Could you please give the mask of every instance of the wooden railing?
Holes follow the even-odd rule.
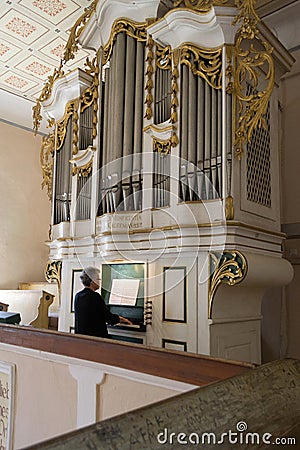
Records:
[[[267,448],[274,443],[281,448],[299,448],[300,436],[300,360],[283,360],[269,363],[232,379],[225,380],[165,400],[109,419],[36,445],[26,447],[26,450],[109,450],[151,450],[191,448],[221,448],[226,450]]]
[[[173,351],[140,345],[120,342],[104,339],[46,330],[0,324],[0,342],[20,347],[33,349],[113,366],[129,370],[178,381],[194,385],[201,386],[247,372],[255,366],[247,363],[228,361],[190,353]]]

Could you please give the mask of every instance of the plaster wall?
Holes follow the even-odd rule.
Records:
[[[41,145],[41,136],[36,136],[31,132],[15,126],[0,122],[1,161],[0,170],[0,192],[1,212],[0,235],[0,289],[17,289],[20,282],[43,281],[45,265],[48,259],[48,250],[45,244],[47,239],[50,220],[50,204],[46,191],[41,189],[42,178],[39,158]]]
[[[282,315],[283,324],[282,322],[283,331],[286,330],[285,336],[286,355],[290,357],[300,358],[300,329],[299,325],[300,309],[300,196],[300,184],[299,180],[300,160],[299,118],[300,114],[300,48],[292,53],[296,61],[291,71],[285,78],[282,85],[282,105],[283,109],[282,118],[282,169],[282,218],[283,230],[287,235],[287,239],[285,243],[285,248],[286,258],[290,260],[294,268],[294,279],[285,289],[284,305],[285,314]]]
[[[17,450],[25,447],[60,435],[76,429],[147,405],[168,398],[196,387],[191,385],[118,368],[48,353],[9,345],[0,343],[0,362],[15,364],[14,406],[11,412],[13,419],[13,449]]]

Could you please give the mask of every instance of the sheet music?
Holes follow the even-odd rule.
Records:
[[[139,287],[140,279],[114,279],[112,283],[112,287],[109,302],[110,305],[122,305],[135,306]]]

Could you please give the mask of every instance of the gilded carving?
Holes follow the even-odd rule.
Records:
[[[53,75],[50,75],[47,79],[47,81],[37,101],[36,105],[32,108],[33,112],[33,128],[36,134],[39,128],[42,119],[41,112],[41,105],[43,101],[49,98],[52,92],[53,85],[56,80],[64,75],[64,73],[62,69],[63,64],[61,62],[58,68],[54,70]]]
[[[93,103],[93,125],[92,136],[94,140],[97,135],[98,111],[98,98],[99,76],[99,51],[98,54],[91,62],[88,57],[85,64],[86,66],[86,72],[93,76],[93,81],[92,86],[85,91],[81,97],[81,107],[80,111],[82,112]]]
[[[255,11],[255,0],[237,0],[237,5],[240,11],[234,23],[241,22],[234,49],[235,55],[234,85],[235,103],[235,115],[234,148],[236,154],[240,160],[243,153],[245,145],[250,141],[254,129],[262,126],[266,127],[266,122],[264,116],[267,110],[274,85],[274,62],[272,56],[273,50],[269,44],[261,39],[257,26],[260,20]]]
[[[91,4],[85,8],[83,13],[77,20],[73,26],[70,32],[69,38],[67,42],[63,58],[63,61],[66,62],[75,57],[75,53],[79,50],[78,49],[79,38],[86,24],[90,18],[93,13],[95,12],[98,0],[93,0]]]
[[[48,99],[51,95],[54,83],[58,79],[64,76],[64,71],[62,70],[65,63],[71,59],[74,59],[76,53],[78,49],[79,38],[87,22],[95,10],[98,2],[98,0],[94,0],[89,6],[85,8],[83,13],[77,20],[71,29],[70,34],[65,50],[63,58],[61,59],[59,67],[53,71],[53,74],[48,77],[44,87],[39,97],[38,97],[36,105],[32,108],[33,110],[33,128],[36,134],[37,133],[42,119],[41,112],[41,106],[42,102]]]
[[[172,147],[171,139],[165,140],[161,140],[157,138],[153,138],[153,151],[157,151],[158,153],[162,155],[169,154],[171,151],[171,145]]]
[[[72,115],[73,135],[73,139],[72,144],[73,148],[72,153],[73,155],[77,155],[78,151],[78,132],[79,126],[78,121],[79,123],[79,115],[78,113],[79,103],[77,99],[75,102],[74,100],[74,110]]]
[[[93,160],[91,159],[86,165],[79,167],[75,164],[74,165],[72,171],[72,175],[78,175],[79,178],[84,177],[88,177],[91,173],[92,172]]]
[[[222,85],[222,48],[214,49],[205,49],[189,44],[184,44],[180,49],[180,63],[188,65],[194,74],[203,78],[212,87],[216,89],[221,89]]]
[[[52,195],[52,188],[53,166],[53,160],[55,140],[53,131],[46,136],[42,137],[42,145],[40,155],[40,160],[42,172],[43,181],[42,182],[42,189],[47,186],[47,192],[49,200],[51,201]]]
[[[112,27],[110,37],[108,43],[104,46],[102,54],[102,65],[106,64],[110,58],[113,49],[113,45],[116,38],[117,34],[123,32],[141,42],[146,42],[147,38],[147,34],[146,29],[147,23],[140,23],[127,19],[119,19],[114,22]]]
[[[159,68],[167,70],[171,70],[172,68],[172,51],[170,46],[163,47],[161,46],[156,42],[156,66]]]
[[[45,269],[45,278],[47,282],[52,283],[57,283],[58,287],[58,292],[59,296],[60,297],[61,285],[61,277],[62,261],[58,260],[54,260],[48,262]],[[58,298],[60,304],[60,298],[59,298],[59,300]]]
[[[173,65],[171,77],[171,92],[172,96],[171,101],[171,123],[176,123],[177,121],[177,109],[179,104],[178,99],[178,93],[179,89],[178,84],[179,71],[178,67],[179,61],[179,52],[180,51],[176,50],[172,53]]]
[[[222,253],[211,252],[209,255],[210,271],[208,301],[208,318],[212,319],[212,313],[213,299],[216,291],[220,283],[224,283],[232,286],[241,282],[245,278],[247,271],[247,262],[243,254],[237,250],[231,251],[226,250]]]
[[[145,116],[149,121],[153,116],[152,106],[153,102],[153,92],[152,94],[153,86],[153,75],[154,71],[153,64],[154,57],[153,48],[154,42],[150,35],[149,38],[147,42],[147,50],[146,65],[147,63],[146,70],[146,77],[147,77],[145,90],[147,91],[145,103],[146,103],[146,109]]]
[[[220,6],[224,5],[229,1],[227,0],[178,0],[174,2],[174,7],[185,7],[192,10],[197,12],[204,13],[208,12],[213,6]]]
[[[227,45],[225,46],[226,56],[226,66],[225,73],[227,80],[226,86],[226,90],[227,94],[233,94],[234,90],[233,75],[233,66],[232,62],[233,56],[233,49],[232,45]]]
[[[61,120],[57,122],[56,131],[57,139],[56,146],[56,150],[59,150],[62,146],[63,145],[67,129],[67,125],[70,117],[74,112],[78,103],[75,101],[70,101],[72,102],[68,102],[66,107],[64,116]]]

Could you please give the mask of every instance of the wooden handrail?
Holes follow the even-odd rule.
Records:
[[[75,335],[68,333],[17,326],[0,324],[0,342],[20,347],[32,349],[112,366],[187,383],[201,386],[244,373],[255,366],[247,363],[234,362],[196,354],[161,349],[137,344],[125,343],[108,339],[97,338],[86,336]]]

